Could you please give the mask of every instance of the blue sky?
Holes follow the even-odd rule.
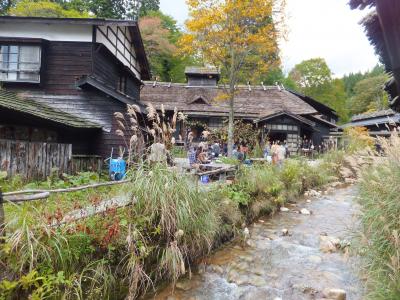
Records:
[[[317,57],[321,57],[325,58],[329,66],[337,77],[347,73],[361,71],[365,71],[374,67],[378,60],[371,45],[369,43],[359,22],[367,12],[365,11],[351,11],[347,4],[349,0],[287,0],[287,22],[289,33],[288,40],[281,43],[281,54],[284,70],[287,72],[296,64],[306,59]],[[161,11],[172,16],[183,26],[185,20],[188,16],[188,12],[185,0],[161,0]]]

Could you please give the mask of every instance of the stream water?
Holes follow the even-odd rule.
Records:
[[[289,211],[280,213],[271,218],[262,218],[249,227],[250,233],[250,238],[245,246],[242,242],[233,242],[216,251],[194,270],[191,279],[183,279],[178,282],[175,288],[171,285],[159,291],[147,299],[177,300],[184,299],[192,300],[271,299],[294,300],[323,298],[323,290],[329,288],[346,290],[346,300],[357,300],[363,298],[363,283],[358,277],[358,258],[350,256],[346,250],[327,252],[321,248],[321,239],[326,236],[340,238],[342,245],[345,240],[350,241],[358,226],[358,207],[354,200],[357,193],[355,186],[334,190],[332,193],[315,198],[310,198],[311,201],[302,200],[295,204],[288,205]],[[297,212],[304,207],[312,213],[306,216]]]

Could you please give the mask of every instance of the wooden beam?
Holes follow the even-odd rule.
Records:
[[[40,192],[42,193],[37,193],[30,195],[9,196],[4,196],[4,200],[8,202],[18,203],[23,202],[30,202],[30,201],[46,199],[50,197],[50,193],[48,192]]]
[[[2,240],[1,237],[5,236],[5,216],[3,202],[4,201],[2,191],[0,187],[0,244],[1,243],[3,242],[3,238]]]
[[[12,199],[10,197],[23,194],[36,193],[50,193],[48,194],[57,193],[65,193],[78,191],[93,188],[116,185],[122,184],[130,182],[130,180],[123,180],[121,181],[116,181],[100,183],[68,188],[63,189],[45,190],[38,190],[36,189],[19,191],[4,193],[3,195],[7,197],[7,200]],[[10,200],[13,202],[19,202],[14,200],[15,201]]]
[[[112,199],[103,201],[97,205],[93,205],[86,207],[82,209],[78,209],[66,214],[61,221],[54,221],[50,226],[60,226],[68,223],[75,222],[81,219],[87,218],[93,216],[106,212],[111,209],[116,209],[132,205],[136,203],[137,199],[133,197],[127,196],[126,195],[121,197],[116,197]]]

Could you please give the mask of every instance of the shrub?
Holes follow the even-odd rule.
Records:
[[[385,140],[381,141],[384,150],[387,154],[387,157],[377,165],[364,171],[360,187],[360,202],[362,206],[362,221],[364,236],[362,240],[360,251],[366,258],[366,263],[365,267],[368,275],[368,298],[381,300],[400,299],[400,218],[399,220],[400,211],[400,138],[393,136],[389,141]]]
[[[358,150],[365,149],[363,148],[372,147],[374,144],[374,139],[369,135],[368,130],[368,129],[364,127],[350,127],[345,129],[344,134],[344,139],[348,141],[347,150],[348,152],[353,153]]]

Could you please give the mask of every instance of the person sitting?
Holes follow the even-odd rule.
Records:
[[[188,158],[190,167],[192,167],[196,162],[196,149],[193,147],[191,147],[188,152]]]
[[[240,144],[240,148],[239,152],[243,154],[243,160],[246,160],[247,158],[247,154],[248,156],[249,149],[245,142],[242,142],[241,146]]]
[[[216,142],[211,146],[212,150],[212,153],[215,158],[218,158],[220,154],[220,146],[218,142]]]
[[[210,162],[207,157],[207,156],[202,147],[198,147],[197,151],[196,152],[196,162],[199,164],[206,164]]]

